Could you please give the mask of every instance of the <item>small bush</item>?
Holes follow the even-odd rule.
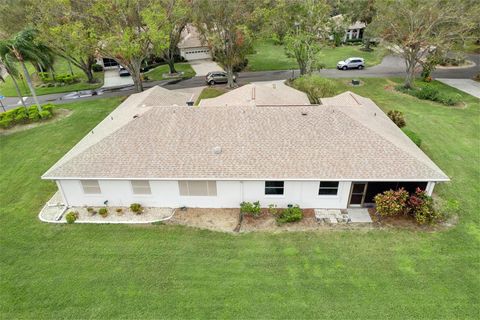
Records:
[[[458,94],[453,95],[449,94],[442,93],[436,88],[431,85],[425,85],[420,88],[406,88],[402,86],[397,86],[396,90],[413,96],[419,99],[428,100],[441,103],[445,105],[452,106],[458,104],[460,101],[461,96]]]
[[[400,128],[404,127],[406,124],[405,118],[403,113],[397,110],[389,110],[387,114],[390,119]]]
[[[437,101],[439,97],[440,93],[439,90],[429,85],[428,85],[426,86],[425,86],[419,90],[414,91],[417,98],[425,100]]]
[[[28,110],[28,117],[30,121],[36,121],[40,120],[40,115],[38,110],[36,106],[30,106]]]
[[[104,70],[104,69],[101,65],[97,64],[93,64],[92,67],[93,72],[100,72]]]
[[[377,194],[374,199],[376,205],[376,209],[378,213],[382,216],[393,216],[407,213],[407,203],[409,196],[408,192],[402,188],[396,191],[392,190],[386,191],[381,194]]]
[[[95,210],[91,207],[87,207],[86,211],[87,209],[87,212],[91,213]]]
[[[39,113],[41,119],[48,119],[52,117],[52,115],[49,111],[43,110]]]
[[[415,219],[419,224],[430,224],[435,222],[440,218],[440,214],[435,211],[433,205],[433,201],[432,197],[428,196],[424,190],[417,188],[415,194],[411,195],[408,200],[409,212]]]
[[[130,210],[135,213],[137,214],[141,214],[143,210],[142,206],[140,205],[142,204],[136,203],[132,203],[130,206]]]
[[[252,203],[248,202],[242,202],[240,205],[240,212],[244,214],[249,214],[256,217],[260,215],[261,210],[259,201],[257,201]]]
[[[123,213],[123,209],[122,208],[118,208],[117,207],[116,212],[119,214]]]
[[[405,134],[419,147],[421,146],[422,141],[420,137],[414,132],[408,129],[402,129]]]
[[[72,224],[77,220],[79,216],[78,212],[74,211],[69,211],[66,216],[66,220],[68,224]]]
[[[105,218],[106,217],[108,216],[108,212],[109,213],[107,208],[103,207],[101,208],[100,208],[98,212],[101,216]]]
[[[13,122],[13,120],[9,118],[2,118],[4,119],[0,120],[0,127],[4,129],[6,129],[12,126]]]
[[[307,75],[295,79],[292,83],[292,87],[298,90],[305,92],[308,96],[311,103],[316,104],[320,104],[320,99],[324,97],[333,96],[335,92],[335,84],[332,80],[321,77],[317,75]]]
[[[300,221],[303,217],[303,213],[299,206],[297,205],[296,205],[289,208],[284,209],[277,217],[276,221],[281,224],[285,223],[292,222]]]
[[[278,210],[277,205],[273,204],[269,204],[268,209],[269,213],[272,215],[276,216],[278,214]]]

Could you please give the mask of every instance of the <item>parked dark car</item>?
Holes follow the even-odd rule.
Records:
[[[128,70],[123,67],[120,67],[119,70],[119,76],[122,77],[126,76],[130,76],[130,74]]]
[[[212,85],[219,83],[227,83],[228,81],[227,73],[222,71],[217,71],[213,72],[208,72],[205,79],[207,84]],[[236,81],[236,77],[234,74],[233,79],[235,81]]]

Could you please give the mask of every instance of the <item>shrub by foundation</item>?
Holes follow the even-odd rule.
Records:
[[[66,216],[66,220],[68,224],[72,224],[77,220],[79,216],[78,212],[74,211],[69,211]]]
[[[257,201],[252,203],[248,202],[242,202],[240,205],[240,210],[242,214],[249,214],[255,217],[257,217],[259,216],[261,212],[260,203],[261,202]]]
[[[300,221],[303,217],[303,213],[299,206],[297,205],[284,209],[282,212],[280,212],[276,219],[277,223],[281,224],[285,223],[292,222]]]

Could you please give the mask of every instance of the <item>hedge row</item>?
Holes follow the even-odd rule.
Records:
[[[11,127],[15,125],[22,124],[30,123],[51,118],[53,115],[52,107],[55,105],[51,104],[47,104],[42,107],[42,112],[38,112],[37,106],[31,106],[27,108],[23,107],[20,107],[6,111],[7,112],[0,113],[0,128],[6,129]]]

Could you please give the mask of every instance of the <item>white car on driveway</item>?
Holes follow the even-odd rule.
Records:
[[[337,64],[337,69],[341,70],[354,69],[362,69],[365,67],[365,63],[363,58],[356,57],[352,57],[343,61],[339,61]]]

